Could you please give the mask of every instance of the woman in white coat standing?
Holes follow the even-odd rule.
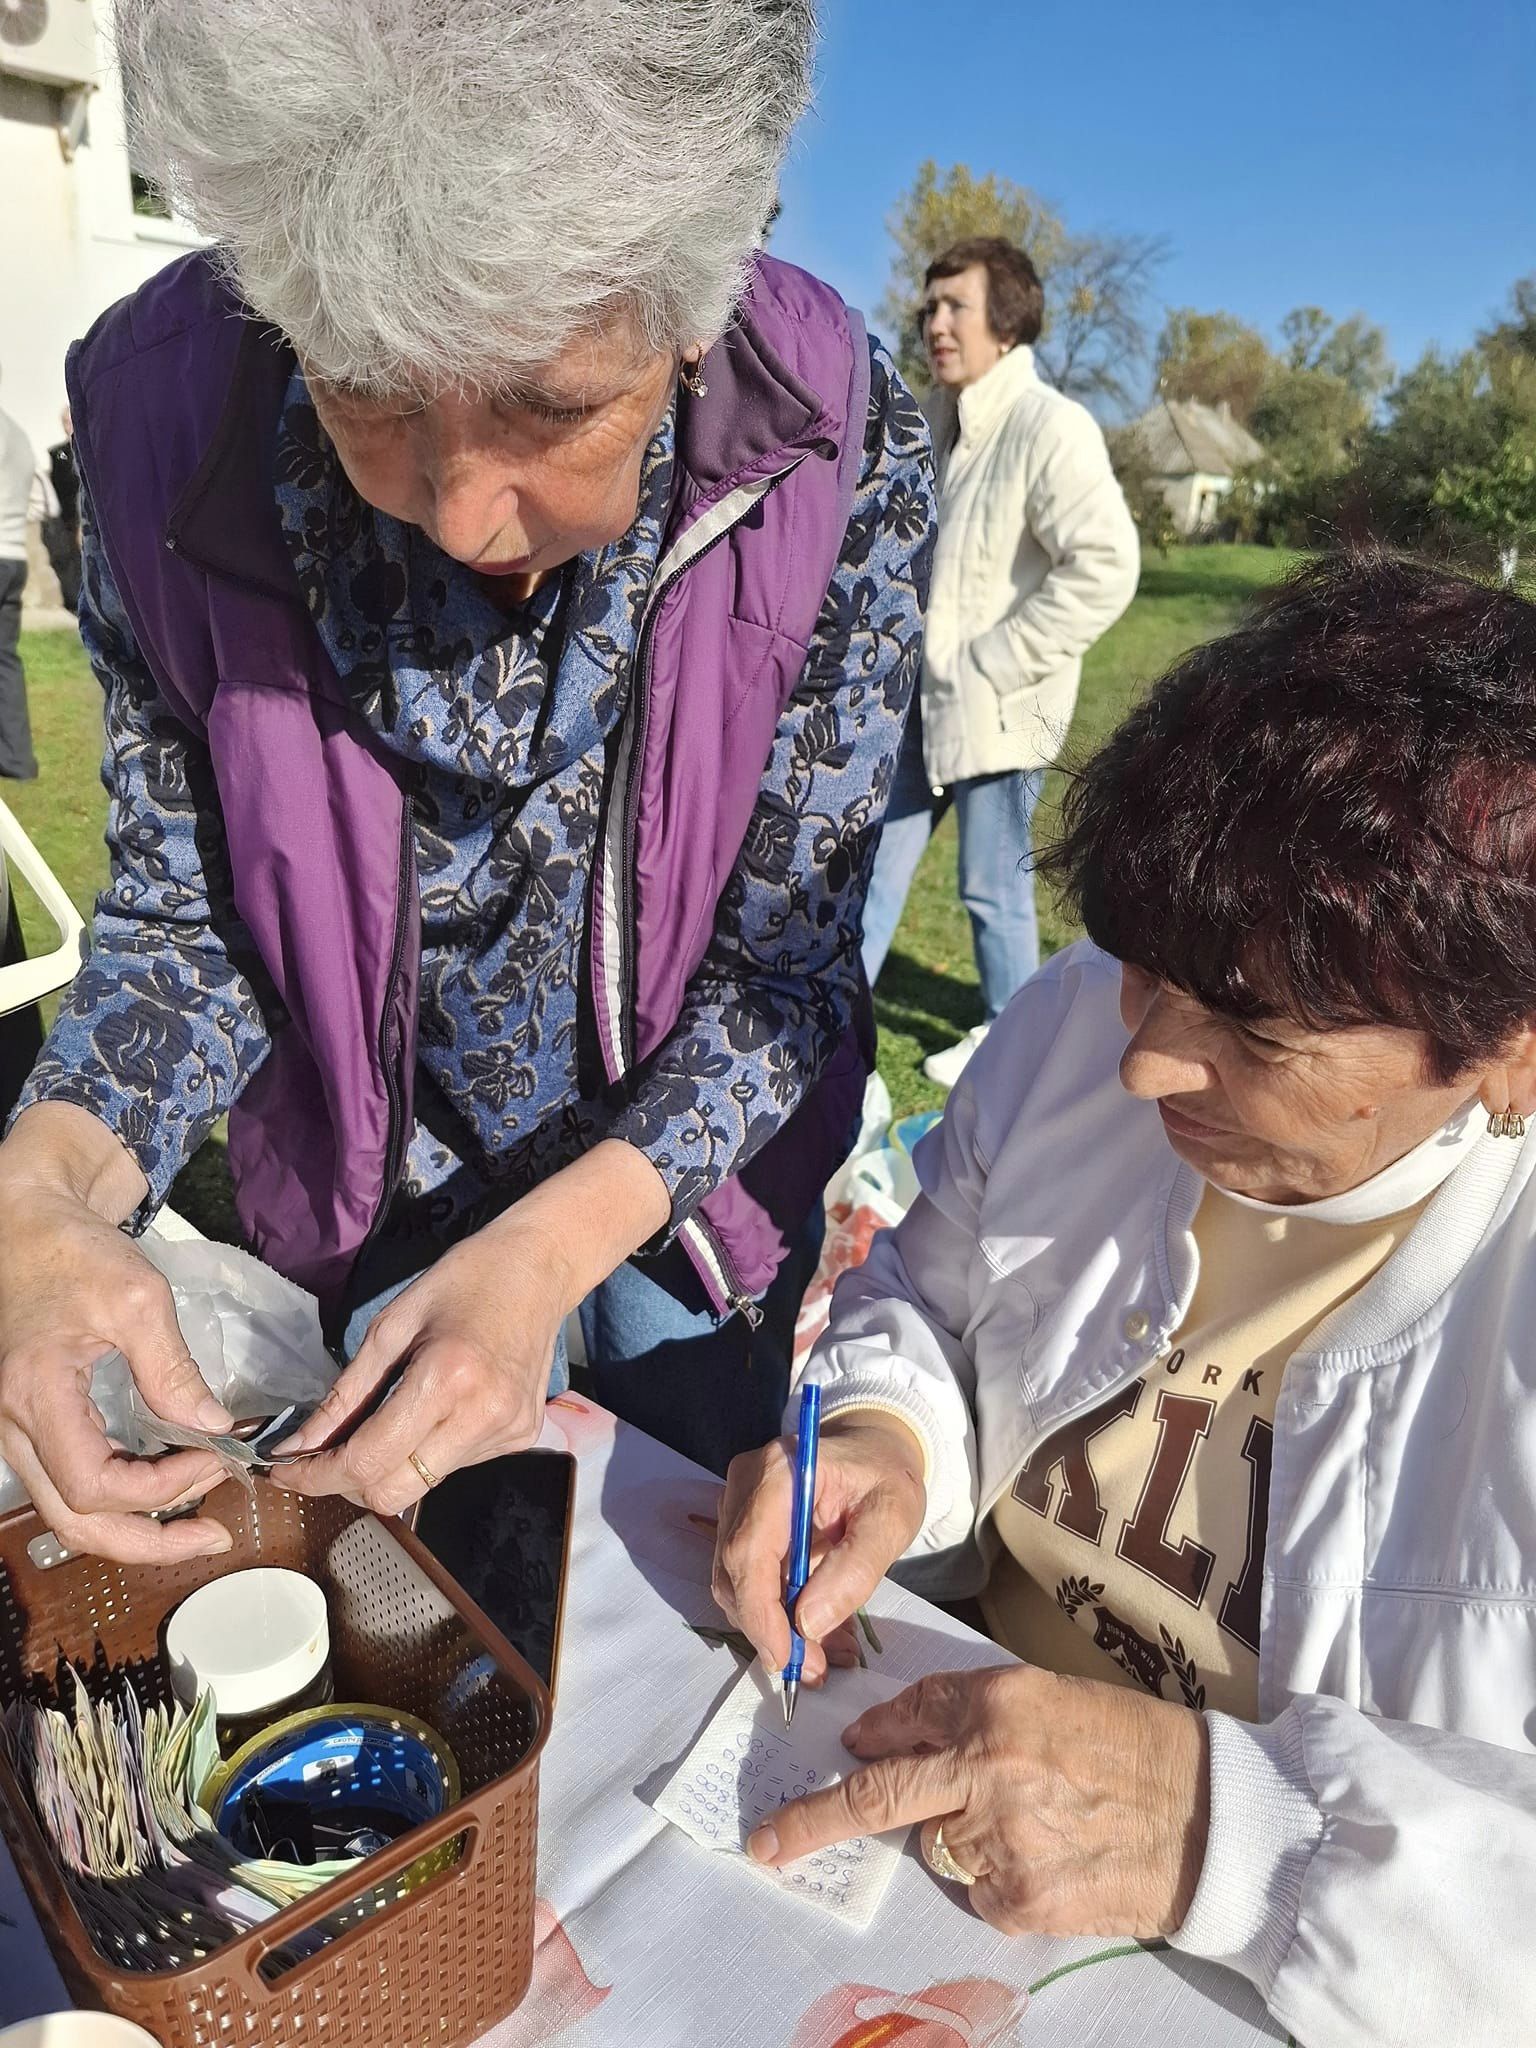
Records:
[[[897,927],[912,877],[942,805],[953,800],[959,821],[959,891],[969,914],[988,1025],[1038,965],[1038,935],[1030,874],[1031,822],[1045,771],[1064,741],[1076,700],[1083,654],[1125,610],[1136,590],[1140,562],[1136,531],[1114,476],[1101,430],[1086,409],[1041,380],[1031,347],[1042,330],[1045,297],[1027,254],[998,237],[957,242],[928,267],[922,328],[935,390],[928,404],[939,478],[939,530],[927,624],[920,707],[914,702],[865,912],[863,959],[873,985]],[[987,1031],[985,1024],[926,1063],[931,1079],[950,1086]]]

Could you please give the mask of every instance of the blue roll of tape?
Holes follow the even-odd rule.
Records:
[[[452,1755],[435,1731],[411,1715],[365,1705],[351,1704],[313,1709],[287,1718],[248,1743],[215,1775],[206,1791],[215,1828],[245,1857],[279,1855],[281,1851],[251,1832],[252,1797],[264,1807],[275,1803],[303,1809],[312,1828],[322,1831],[333,1855],[366,1855],[442,1812],[459,1797],[459,1775]]]

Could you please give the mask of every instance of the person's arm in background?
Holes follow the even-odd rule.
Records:
[[[1103,434],[1087,410],[1074,402],[1049,406],[1030,444],[1028,481],[1022,510],[1024,526],[1048,557],[1051,566],[1039,587],[969,645],[969,658],[1002,698],[1038,687],[1066,663],[1083,655],[1126,610],[1136,593],[1140,564],[1138,535],[1112,468]]]
[[[0,1148],[0,1447],[68,1547],[125,1557],[170,1558],[227,1546],[223,1530],[205,1520],[160,1528],[139,1517],[203,1485],[217,1468],[199,1452],[145,1464],[113,1455],[87,1394],[91,1365],[109,1350],[122,1350],[148,1403],[169,1420],[200,1427],[228,1419],[211,1399],[180,1336],[168,1287],[119,1226],[144,1223],[164,1200],[174,1177],[267,1055],[267,1024],[249,974],[236,961],[250,946],[232,910],[221,819],[205,749],[171,714],[136,646],[103,554],[87,522],[80,631],[106,695],[109,883],[96,907],[91,954],[70,987]]]

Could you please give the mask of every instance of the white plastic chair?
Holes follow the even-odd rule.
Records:
[[[0,1016],[15,1012],[66,986],[73,979],[89,949],[85,924],[72,902],[8,807],[0,800],[0,849],[8,869],[20,875],[29,885],[60,932],[60,945],[45,955],[0,966]],[[0,894],[0,907],[4,904],[8,888]]]

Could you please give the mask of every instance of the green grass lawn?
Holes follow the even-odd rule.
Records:
[[[97,774],[102,750],[100,693],[73,635],[52,631],[21,636],[40,777],[34,784],[5,784],[3,795],[70,896],[86,915],[107,875],[102,834],[106,800]],[[1078,755],[1108,731],[1141,690],[1182,652],[1227,628],[1248,596],[1283,572],[1287,557],[1261,548],[1215,546],[1178,550],[1147,562],[1136,603],[1089,655],[1068,753]],[[917,874],[902,926],[881,979],[876,1004],[881,1036],[880,1062],[898,1114],[940,1105],[941,1095],[921,1075],[921,1061],[982,1019],[969,928],[956,896],[954,824],[950,817],[936,835]],[[210,1235],[235,1236],[221,1139],[215,1136],[186,1170],[172,1194],[173,1205]],[[53,929],[22,887],[18,889],[23,921],[32,951],[54,944]],[[1045,946],[1052,951],[1073,936],[1049,901],[1041,902]],[[1047,831],[1057,778],[1048,785],[1039,823]]]

